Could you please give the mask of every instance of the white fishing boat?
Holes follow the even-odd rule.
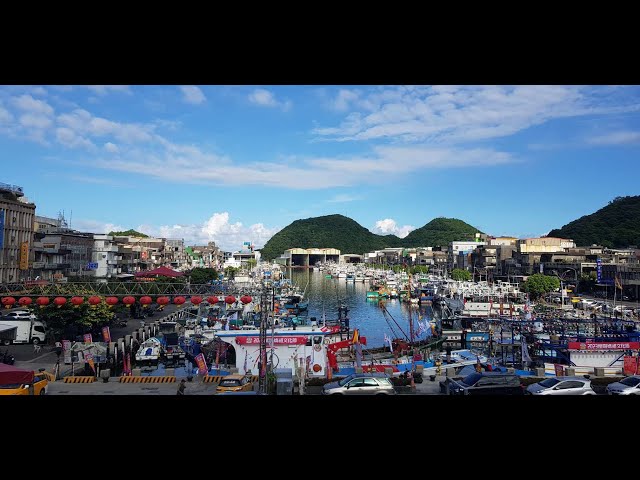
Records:
[[[160,358],[161,350],[162,348],[160,340],[154,337],[153,336],[142,343],[139,348],[135,355],[135,359],[138,365],[157,365]]]

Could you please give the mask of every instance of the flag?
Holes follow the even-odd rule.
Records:
[[[84,355],[85,360],[89,363],[90,368],[93,370],[95,376],[96,372],[95,365],[93,357],[93,355],[89,353],[88,353]]]
[[[197,365],[198,365],[198,373],[202,375],[206,375],[208,373],[208,369],[206,364],[206,360],[203,353],[199,353],[194,359],[195,360]]]
[[[353,333],[352,345],[353,344],[357,344],[359,341],[359,333],[358,329],[355,329]]]
[[[359,343],[357,343],[355,349],[356,367],[362,367],[362,345]]]
[[[388,343],[390,348],[390,352],[393,352],[393,348],[392,341],[390,337],[389,338],[385,332],[384,335],[384,341]]]
[[[615,285],[617,289],[623,290],[623,287],[621,283],[620,274],[616,274],[615,277]]]

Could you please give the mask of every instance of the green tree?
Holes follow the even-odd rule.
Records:
[[[226,267],[224,271],[225,275],[228,279],[234,279],[236,274],[239,270],[239,269],[235,267],[229,266],[230,267]]]
[[[424,274],[428,273],[429,269],[429,267],[425,265],[419,265],[411,268],[411,273],[414,274],[422,273]]]
[[[35,311],[39,319],[46,324],[50,338],[60,338],[67,330],[75,328],[79,331],[83,331],[88,327],[92,327],[98,325],[108,324],[115,316],[111,308],[104,302],[93,307],[87,303],[85,297],[85,303],[79,306],[74,306],[68,303],[61,307],[51,304]]]
[[[451,273],[451,277],[453,280],[460,281],[467,281],[471,280],[471,274],[468,270],[459,269],[455,268]]]
[[[207,283],[212,280],[216,280],[218,277],[218,273],[216,269],[210,268],[194,268],[191,272],[190,276],[192,284],[203,284]]]
[[[529,293],[530,297],[534,300],[546,293],[556,290],[560,288],[560,281],[557,277],[540,274],[535,274],[528,277],[526,281],[522,283],[521,288],[525,292]]]

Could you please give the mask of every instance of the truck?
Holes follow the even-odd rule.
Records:
[[[7,325],[17,327],[16,335],[14,340],[4,339],[2,341],[4,345],[9,345],[12,343],[30,343],[37,344],[45,341],[45,327],[42,321],[25,319],[8,319],[5,317],[0,319],[0,325]]]

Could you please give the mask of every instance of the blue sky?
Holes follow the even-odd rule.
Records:
[[[173,86],[103,86],[0,86],[0,122],[1,182],[23,186],[26,197],[37,204],[36,214],[55,217],[62,210],[73,228],[99,233],[132,228],[151,235],[185,239],[188,244],[202,244],[212,240],[226,250],[238,250],[246,240],[261,247],[272,235],[295,220],[340,212],[376,233],[405,235],[436,217],[457,217],[492,235],[539,236],[602,207],[616,196],[638,195],[638,157],[640,142],[640,86]]]

